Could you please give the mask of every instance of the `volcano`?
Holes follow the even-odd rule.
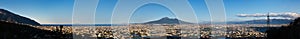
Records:
[[[173,18],[165,17],[158,20],[152,21],[150,21],[142,24],[193,24],[193,23],[182,21],[176,18]]]

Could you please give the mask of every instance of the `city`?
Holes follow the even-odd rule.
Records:
[[[61,30],[65,33],[72,33],[72,32],[76,35],[82,36],[85,37],[94,37],[113,38],[125,39],[134,38],[157,38],[169,36],[176,36],[181,37],[184,39],[188,39],[207,38],[212,38],[213,35],[213,37],[228,38],[262,38],[260,39],[266,38],[266,31],[268,26],[265,25],[267,24],[250,24],[252,25],[243,24],[221,25],[145,25],[137,24],[133,24],[129,26],[88,26],[90,27],[82,26],[64,26]],[[60,28],[57,27],[59,26],[38,26],[35,28],[40,28],[45,30],[54,31]],[[280,27],[282,26],[280,25],[272,25],[268,27]],[[141,35],[139,36],[134,36],[137,34],[131,34],[134,33],[141,33],[136,35]],[[287,24],[282,24],[282,25],[286,25]],[[209,36],[210,37],[205,37],[205,36]],[[107,32],[105,33],[102,32]],[[215,27],[212,27],[213,26]],[[75,28],[77,29],[74,29]],[[86,35],[87,34],[89,35]],[[100,35],[101,34],[103,35]]]

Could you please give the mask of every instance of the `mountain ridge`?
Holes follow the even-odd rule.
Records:
[[[227,24],[267,24],[267,20],[265,19],[260,19],[258,20],[252,20],[244,21],[232,22],[234,21],[231,22],[227,22]],[[294,20],[288,19],[270,19],[270,24],[288,24]]]
[[[15,14],[14,13],[4,9],[0,9],[0,20],[3,21],[15,23],[20,23],[34,25],[41,25],[39,23],[29,18],[25,17]]]

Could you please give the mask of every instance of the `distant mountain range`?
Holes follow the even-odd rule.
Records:
[[[39,23],[35,21],[25,17],[15,14],[7,10],[1,9],[0,10],[0,20],[3,21],[14,23],[20,23],[34,25],[41,25]]]
[[[142,24],[194,24],[192,23],[191,23],[179,20],[180,19],[173,18],[165,17],[158,20],[152,21],[150,21]]]
[[[166,17],[159,19],[160,20],[150,21],[142,24],[193,24],[193,23],[182,21],[175,18],[171,18]],[[267,24],[267,20],[265,19],[261,19],[259,20],[255,20],[241,21],[235,21],[225,22],[228,24]],[[288,19],[270,19],[270,24],[288,24],[294,20]],[[201,23],[204,24],[208,24],[211,22],[207,22],[205,23]]]
[[[267,20],[265,19],[261,19],[259,20],[255,20],[243,21],[231,22],[227,22],[227,24],[267,24]],[[270,24],[288,24],[294,20],[288,19],[270,19]]]

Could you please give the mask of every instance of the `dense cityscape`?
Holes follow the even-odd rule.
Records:
[[[222,25],[149,25],[135,24],[131,24],[133,25],[125,26],[63,26],[62,29],[63,33],[72,33],[72,31],[74,35],[77,35],[85,37],[95,37],[114,38],[124,39],[135,38],[160,38],[170,36],[177,36],[183,38],[189,39],[206,38],[211,38],[215,37],[220,38],[265,38],[267,34],[266,33],[267,27],[280,27],[283,25],[287,25],[285,24],[279,25],[278,23],[276,26],[276,24],[269,26],[268,26],[265,24],[240,24]],[[61,29],[57,26],[36,26],[34,27],[38,28],[51,31],[55,31],[59,29]],[[138,36],[135,35],[140,35]]]

